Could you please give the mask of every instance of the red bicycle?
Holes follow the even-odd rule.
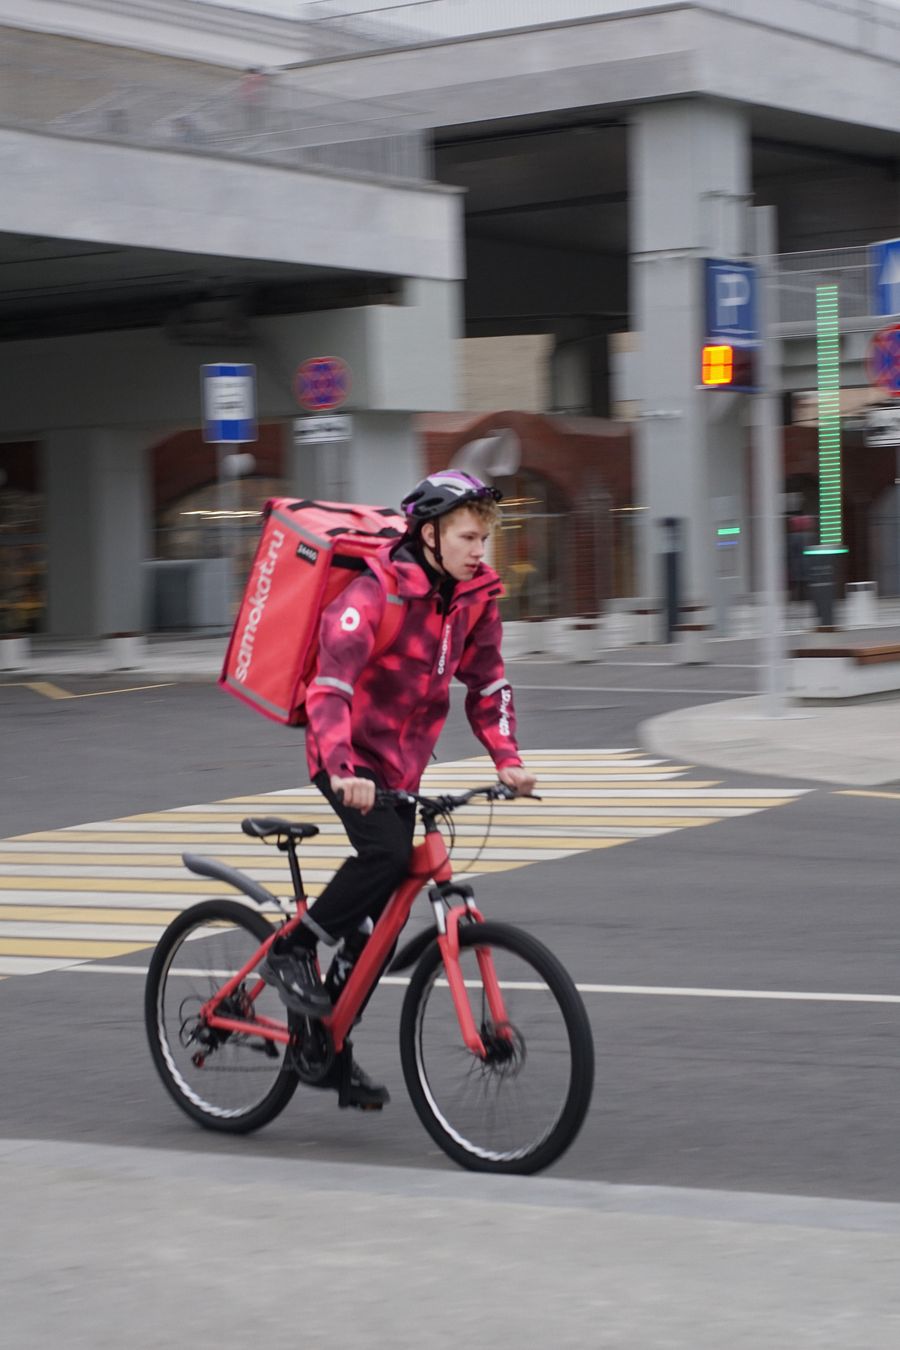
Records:
[[[213,1130],[244,1134],[269,1122],[288,1104],[300,1082],[315,1084],[340,1065],[340,1104],[347,1105],[351,1030],[387,967],[392,974],[413,968],[400,1013],[400,1046],[403,1075],[415,1110],[430,1135],[454,1161],[473,1170],[530,1174],[550,1165],[571,1145],[586,1117],[593,1085],[594,1051],[587,1013],[571,978],[555,956],[529,933],[483,919],[470,886],[455,881],[440,823],[476,797],[507,801],[516,795],[501,783],[455,795],[379,794],[379,798],[416,802],[425,838],[413,848],[408,874],[383,911],[328,1016],[318,1021],[289,1012],[255,972],[275,938],[294,930],[306,908],[296,844],[319,833],[317,826],[274,818],[246,818],[240,826],[246,835],[274,842],[288,857],[296,901],[295,912],[245,874],[213,859],[184,854],[189,870],[227,883],[267,910],[279,909],[284,917],[277,925],[241,901],[214,899],[193,905],[167,927],[150,961],[145,998],[146,1027],[156,1068],[173,1099],[192,1119]],[[390,960],[416,896],[428,884],[435,925],[414,937]]]

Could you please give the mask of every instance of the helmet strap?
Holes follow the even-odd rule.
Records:
[[[440,532],[439,517],[435,517],[427,523],[433,525],[434,535],[434,541],[433,545],[427,545],[422,535],[421,542],[423,549],[427,549],[432,555],[439,570],[444,572],[440,541]]]

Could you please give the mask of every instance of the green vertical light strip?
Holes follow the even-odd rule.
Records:
[[[819,501],[819,537],[821,545],[840,545],[842,540],[841,467],[839,292],[837,284],[819,285],[816,292],[817,371],[818,383]]]

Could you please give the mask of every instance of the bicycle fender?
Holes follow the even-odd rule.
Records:
[[[262,907],[284,909],[282,902],[265,888],[241,871],[210,858],[190,853],[182,853],[182,860],[185,866],[197,875],[221,881],[239,891]]]
[[[431,943],[437,940],[437,928],[431,928],[422,931],[404,945],[396,955],[388,968],[388,973],[394,973],[408,969],[417,962]]]

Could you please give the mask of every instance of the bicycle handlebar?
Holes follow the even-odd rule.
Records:
[[[521,796],[540,801],[540,797],[535,794],[520,793],[499,781],[497,783],[472,789],[460,794],[444,794],[434,797],[398,790],[377,790],[376,795],[376,804],[415,804],[429,813],[444,813],[451,812],[468,803],[476,797],[483,796],[492,801],[502,800],[506,801],[513,800]]]

